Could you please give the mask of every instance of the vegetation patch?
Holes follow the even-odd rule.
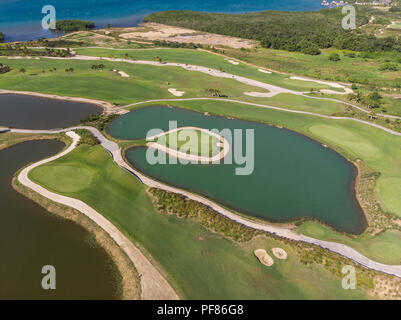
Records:
[[[149,188],[148,192],[154,196],[156,206],[159,211],[169,214],[173,214],[183,218],[191,218],[203,226],[215,232],[222,234],[227,237],[239,242],[245,242],[251,240],[254,236],[264,233],[237,223],[217,213],[205,205],[191,200],[181,195],[174,193],[164,191],[160,189],[153,188]]]
[[[96,145],[100,143],[98,139],[89,131],[84,129],[79,129],[74,131],[80,136],[80,141],[79,139],[78,145],[85,144],[91,146],[92,146]]]
[[[69,32],[86,30],[90,30],[95,28],[95,24],[94,23],[89,21],[75,20],[57,20],[56,23],[56,30],[58,31]]]

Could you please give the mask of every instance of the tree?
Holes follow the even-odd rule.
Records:
[[[157,62],[162,63],[162,59],[160,57],[156,56],[152,59]]]
[[[332,61],[337,61],[341,60],[340,56],[338,55],[340,54],[334,53],[333,53],[329,55],[329,60]]]

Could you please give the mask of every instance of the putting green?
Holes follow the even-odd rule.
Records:
[[[167,135],[159,137],[157,141],[160,144],[165,145],[170,148],[174,150],[183,150],[183,148],[188,151],[187,153],[195,155],[206,156],[206,157],[213,156],[217,154],[221,151],[221,147],[217,145],[220,141],[217,138],[199,130],[187,129],[177,130],[176,135],[169,133]]]
[[[372,145],[370,141],[348,131],[345,131],[339,128],[334,128],[330,126],[326,125],[314,125],[309,128],[309,131],[321,137],[334,143],[341,141],[342,145],[343,145],[364,157],[368,157],[372,159],[376,159],[379,153],[377,148],[373,145]]]
[[[40,167],[30,173],[30,177],[34,180],[40,180],[46,183],[46,186],[51,190],[57,192],[78,192],[85,189],[89,187],[93,181],[94,175],[93,171],[89,170],[85,168],[68,165],[61,165],[56,166],[54,165],[50,165],[47,167]]]

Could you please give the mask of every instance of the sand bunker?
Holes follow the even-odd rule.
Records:
[[[238,62],[233,60],[225,59],[225,60],[234,65],[238,65],[240,63]]]
[[[276,258],[284,260],[287,259],[287,254],[285,250],[281,248],[273,248],[272,250],[273,254]]]
[[[271,256],[267,254],[266,250],[262,249],[258,249],[254,251],[254,255],[258,258],[261,263],[265,265],[270,267],[271,266],[275,263],[274,262]]]
[[[259,69],[257,70],[263,73],[271,74],[272,72],[262,69]]]
[[[186,91],[178,91],[174,88],[169,88],[168,91],[175,96],[183,96],[185,92]]]
[[[277,93],[267,92],[244,92],[244,96],[245,95],[253,97],[271,97],[275,95]]]
[[[123,71],[118,71],[120,70],[113,69],[113,72],[115,72],[121,76],[122,77],[126,78],[130,77],[128,74]]]
[[[130,76],[129,75],[123,71],[118,71],[118,74],[121,76],[126,78]]]

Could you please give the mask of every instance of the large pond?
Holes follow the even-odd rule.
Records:
[[[14,190],[11,185],[12,177],[17,170],[31,162],[35,162],[62,151],[64,144],[57,141],[44,140],[25,142],[0,151],[0,201],[1,205],[0,216],[0,299],[115,299],[119,298],[115,277],[117,272],[110,258],[103,249],[93,245],[89,233],[80,226],[49,213],[43,208]],[[41,286],[42,277],[41,270],[44,265],[53,265],[56,269],[56,290],[43,290]]]
[[[0,126],[13,127],[13,128],[48,129],[62,128],[78,124],[80,120],[86,119],[89,115],[98,115],[102,113],[102,108],[93,104],[52,99],[26,95],[4,94],[0,94]]]
[[[16,171],[30,163],[40,160],[61,151],[64,144],[56,141],[44,140],[25,142],[0,151],[0,203],[2,204],[0,212],[0,299],[118,299],[119,295],[116,278],[117,272],[111,259],[102,248],[94,245],[91,235],[80,226],[49,213],[40,206],[12,189],[11,180]],[[75,125],[92,114],[100,114],[103,109],[91,104],[78,103],[21,95],[8,95],[0,95],[0,126],[9,126],[22,128],[49,129]],[[42,289],[41,284],[42,277],[41,270],[44,265],[53,265],[56,269],[56,290],[47,291]]]
[[[204,195],[230,208],[251,216],[271,221],[287,221],[306,217],[320,220],[340,230],[350,233],[361,233],[366,225],[366,221],[355,195],[356,168],[339,154],[306,137],[288,130],[253,122],[216,117],[176,108],[169,108],[165,106],[154,106],[133,111],[114,120],[107,130],[112,136],[122,139],[140,139],[145,137],[149,129],[158,128],[168,131],[169,120],[178,121],[178,127],[193,126],[209,129],[254,129],[255,145],[254,170],[251,175],[235,175],[236,164],[203,165],[195,164],[150,164],[146,158],[146,147],[131,148],[126,153],[126,157],[133,166],[147,175],[160,181]]]

